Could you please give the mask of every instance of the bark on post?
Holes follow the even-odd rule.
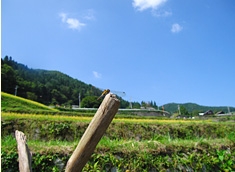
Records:
[[[15,132],[15,136],[17,141],[17,145],[19,161],[19,171],[22,172],[32,172],[31,164],[31,160],[32,160],[31,154],[26,142],[26,137],[23,132],[16,130]]]
[[[78,172],[82,171],[83,168],[89,159],[95,148],[114,117],[118,110],[120,103],[120,102],[116,97],[114,94],[108,93],[110,94],[106,95],[102,103],[96,113],[85,132],[82,137],[77,147],[70,158],[66,166],[66,168],[65,172]]]

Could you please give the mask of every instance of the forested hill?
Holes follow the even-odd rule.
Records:
[[[74,79],[67,75],[57,71],[53,71],[33,69],[28,68],[27,66],[16,62],[11,57],[5,56],[5,58],[1,60],[1,77],[2,91],[12,94],[16,94],[15,93],[16,84],[18,86],[17,91],[18,96],[30,99],[47,105],[57,104],[62,105],[71,105],[75,104],[78,105],[79,92],[81,100],[88,96],[97,96],[101,95],[102,91],[98,89],[94,86],[85,83],[76,79]],[[130,104],[126,101],[121,99],[121,104],[122,108],[125,108]]]
[[[198,114],[200,112],[205,112],[209,110],[211,110],[215,112],[222,111],[226,112],[227,114],[228,110],[228,107],[215,107],[203,106],[193,103],[187,103],[181,104],[173,103],[169,103],[165,105],[164,104],[164,108],[169,112],[172,113],[177,112],[178,108],[178,105],[180,105],[180,107],[183,107],[190,113],[194,112]],[[235,111],[235,108],[234,107],[230,107],[230,111]]]

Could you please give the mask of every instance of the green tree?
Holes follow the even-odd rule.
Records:
[[[119,96],[120,104],[120,108],[124,108],[122,109],[127,108],[129,107],[129,102],[124,100],[120,97]]]
[[[3,61],[6,65],[7,64],[9,60],[8,56],[5,56]]]
[[[195,110],[192,112],[192,116],[198,116],[200,112],[201,111]]]
[[[153,106],[156,110],[158,108],[156,102],[154,100]]]
[[[53,89],[51,93],[52,97],[53,100],[54,98],[54,103],[56,99],[56,103],[57,101],[60,105],[66,102],[67,98],[66,96],[56,89]]]
[[[147,108],[147,103],[143,101],[141,101],[141,105],[142,107]]]
[[[102,101],[101,99],[99,100],[97,100],[98,96],[89,96],[85,97],[84,99],[82,99],[81,103],[81,107],[92,108],[98,108],[100,105]]]
[[[13,68],[10,66],[6,64],[5,64],[1,66],[1,83],[2,91],[13,94],[15,92],[15,88],[17,84],[16,79],[16,74]]]
[[[186,116],[190,116],[189,112],[187,110],[184,106],[180,106],[180,110],[181,114]]]
[[[140,109],[141,106],[139,102],[132,102],[132,105],[133,109]]]

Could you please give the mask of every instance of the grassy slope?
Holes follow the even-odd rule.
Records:
[[[12,95],[7,93],[1,92],[1,109],[2,111],[6,111],[14,109],[32,110],[42,110],[59,111],[55,109],[54,109],[42,104],[31,100],[16,96]]]
[[[228,134],[234,131],[234,124],[225,122],[221,123],[207,121],[171,120],[143,120],[142,122],[138,119],[114,119],[84,169],[84,171],[104,171],[108,167],[110,172],[112,167],[116,167],[122,171],[149,171],[154,170],[161,171],[166,171],[170,169],[175,170],[184,171],[188,168],[196,171],[200,171],[204,168],[209,171],[222,170],[228,169],[230,171],[235,169],[233,162],[235,162],[234,149],[234,132],[230,137]],[[62,159],[65,165],[69,157],[74,150],[80,138],[87,127],[91,117],[74,117],[54,115],[42,115],[22,114],[6,113],[2,112],[2,127],[3,131],[1,140],[2,144],[1,150],[3,155],[4,165],[11,164],[17,160],[17,148],[15,139],[10,134],[16,129],[22,131],[27,135],[29,148],[34,153],[32,163],[33,161],[34,171],[41,171],[42,166],[38,165],[44,163],[44,167],[52,171],[53,163],[58,157]],[[49,140],[41,139],[33,139],[30,135],[29,131],[37,131],[36,134],[50,136]],[[74,132],[77,136],[70,141],[63,140],[64,136],[68,133],[67,137],[72,136]],[[18,167],[17,162],[14,166]],[[7,158],[11,160],[6,162]],[[51,137],[58,135],[58,137]],[[181,137],[185,135],[188,137]]]

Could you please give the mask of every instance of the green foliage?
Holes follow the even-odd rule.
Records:
[[[1,89],[9,93],[13,94],[15,92],[15,88],[17,84],[16,79],[16,73],[12,67],[7,65],[8,64],[2,64],[1,67]]]
[[[13,152],[11,152],[1,151],[1,169],[2,171],[6,171],[8,170],[16,172],[20,170],[18,169],[19,167],[17,159],[18,159],[18,155],[17,151]]]
[[[235,145],[235,132],[232,132],[228,134],[228,139],[231,140]]]
[[[69,157],[64,155],[56,154],[47,154],[33,153],[32,156],[32,171],[39,172],[58,172],[63,170],[67,162]],[[4,171],[10,171],[19,172],[18,157],[17,151],[13,152],[9,152],[3,151],[1,153],[1,170]],[[59,160],[60,164],[56,162],[58,162]]]
[[[207,151],[200,151],[188,150],[187,152],[183,151],[177,153],[165,154],[158,154],[147,152],[143,153],[133,152],[127,154],[123,152],[119,152],[101,153],[103,154],[95,153],[93,154],[84,168],[83,171],[89,171],[93,172],[100,171],[111,171],[115,169],[119,171],[161,171],[207,171],[211,172],[216,171],[235,171],[234,154],[229,153],[227,150]],[[47,172],[52,171],[54,172],[63,171],[68,160],[71,155],[65,154],[54,154],[48,153],[44,154],[38,153],[34,153],[32,157],[32,170],[36,172],[43,171]],[[7,170],[18,171],[17,152],[6,153],[5,151],[2,151],[2,170],[5,171]],[[56,163],[59,159],[60,164]]]
[[[217,154],[219,161],[217,159],[218,165],[218,167],[222,170],[226,171],[230,171],[235,170],[235,157],[233,156],[232,155],[230,151],[226,150],[217,150]]]
[[[35,153],[33,157],[32,158],[32,171],[38,171],[49,172],[53,171],[54,172],[58,172],[63,170],[65,166],[65,164],[68,160],[69,157],[67,156],[63,156],[56,154],[45,154]],[[61,161],[61,163],[62,167],[56,163],[57,160]]]
[[[141,106],[139,102],[132,102],[132,108],[135,109],[140,109]]]
[[[89,97],[85,97],[81,102],[81,107],[88,108],[98,108],[100,105],[102,101],[101,99],[99,100],[97,100],[98,96],[87,96]]]
[[[41,127],[40,131],[41,137],[42,137],[47,140],[49,140],[53,138],[57,138],[59,140],[64,140],[68,139],[70,134],[73,132],[71,128],[71,124],[67,122],[66,123],[54,122],[53,120],[53,122],[42,124]]]
[[[180,106],[180,110],[181,114],[186,116],[190,116],[189,112],[187,110],[184,106]]]

